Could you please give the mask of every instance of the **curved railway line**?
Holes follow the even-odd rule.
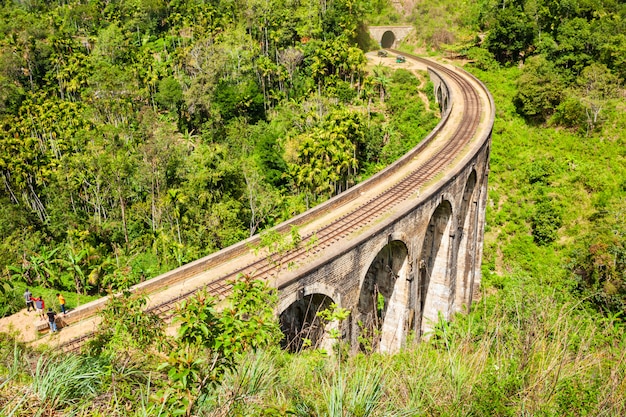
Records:
[[[166,320],[172,316],[176,304],[192,295],[201,289],[206,289],[210,294],[220,297],[228,295],[231,290],[230,282],[242,274],[248,274],[258,278],[268,278],[274,276],[286,265],[299,265],[310,259],[350,234],[363,229],[378,219],[391,209],[415,194],[418,189],[433,180],[456,160],[461,152],[477,133],[483,110],[480,94],[473,83],[468,80],[469,76],[430,60],[402,53],[409,58],[425,64],[443,76],[444,79],[450,80],[458,85],[461,97],[455,96],[454,100],[463,104],[464,111],[456,128],[446,144],[440,147],[429,159],[371,199],[355,207],[350,211],[326,225],[302,237],[301,243],[297,248],[276,257],[277,262],[273,262],[266,256],[260,256],[254,261],[221,276],[202,287],[188,291],[157,305],[149,307],[146,311],[157,314]],[[87,339],[93,336],[93,332],[88,333],[59,345],[64,351],[77,351]],[[437,133],[428,137],[429,142],[435,140]],[[419,144],[424,149],[428,143]],[[389,50],[394,54],[400,51]]]

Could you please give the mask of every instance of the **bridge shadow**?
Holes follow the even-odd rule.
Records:
[[[323,348],[328,347],[327,329],[325,324],[318,315],[319,312],[329,309],[334,301],[325,294],[315,294],[307,295],[293,303],[284,311],[280,315],[279,321],[284,337],[280,344],[282,348],[291,352],[298,352],[305,348]]]

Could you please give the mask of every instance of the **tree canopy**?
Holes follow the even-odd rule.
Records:
[[[128,286],[242,240],[346,189],[400,155],[400,149],[383,151],[385,102],[372,103],[365,86],[372,84],[363,50],[358,47],[365,12],[372,8],[368,1],[298,2],[285,1],[205,2],[186,0],[160,3],[149,0],[126,2],[75,1],[4,2],[0,7],[0,186],[1,274],[23,282],[85,294],[101,294]],[[428,130],[435,119],[433,112],[422,107],[420,118]],[[395,139],[412,146],[421,140],[405,133],[397,132]],[[399,90],[396,99],[402,101],[408,90]]]

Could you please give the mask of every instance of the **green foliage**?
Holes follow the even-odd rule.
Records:
[[[327,381],[327,386],[324,391],[325,399],[325,408],[320,409],[320,413],[332,417],[338,417],[348,415],[367,417],[375,415],[376,410],[380,405],[383,394],[383,388],[382,377],[383,369],[379,368],[370,370],[365,368],[357,368],[355,373],[348,376],[341,373],[334,374],[331,380]]]
[[[365,122],[359,113],[342,109],[328,114],[319,127],[312,131],[304,133],[295,138],[297,145],[297,159],[292,163],[288,164],[288,175],[300,192],[304,193],[310,201],[317,202],[335,195],[354,185],[356,175],[359,170],[359,163],[362,156],[358,150],[364,145],[365,135]]]
[[[433,110],[435,106],[432,84],[425,81],[422,74],[417,78],[415,74],[403,69],[399,69],[391,73],[384,67],[375,67],[373,76],[370,80],[372,86],[378,88],[381,103],[384,102],[387,112],[392,116],[389,123],[381,123],[381,127],[371,123],[369,135],[376,136],[369,138],[358,148],[363,152],[373,155],[362,163],[369,167],[368,172],[373,167],[379,168],[396,160],[419,142],[436,123]],[[417,90],[423,92],[429,100],[429,109],[423,101],[414,99]],[[366,133],[365,137],[370,136]]]
[[[109,300],[104,308],[100,313],[101,321],[94,337],[87,342],[85,350],[92,356],[102,355],[107,356],[115,356],[123,352],[128,352],[134,350],[144,350],[163,340],[164,336],[164,322],[154,313],[144,311],[147,301],[145,296],[124,292],[118,295],[109,294]]]
[[[4,180],[0,193],[1,264],[22,268],[26,282],[84,294],[105,294],[108,290],[119,291],[156,274],[228,246],[308,208],[289,184],[285,139],[315,129],[308,123],[313,100],[336,104],[338,110],[364,105],[357,97],[366,59],[354,43],[366,8],[365,2],[310,3],[252,2],[239,7],[182,1],[166,6],[149,3],[54,3],[23,8],[20,2],[2,6],[3,23],[0,27],[0,120],[5,132],[0,137],[0,174]],[[340,191],[353,184],[358,172],[341,167],[333,186]],[[251,192],[259,194],[263,205],[244,197]],[[327,197],[330,184],[309,206]],[[317,113],[323,121],[326,110]]]
[[[341,329],[345,320],[347,320],[351,314],[350,310],[340,307],[334,303],[332,303],[327,309],[317,312],[316,316],[324,320],[323,325],[328,328],[330,324],[334,324],[334,326],[327,330],[328,336],[335,341],[333,349],[338,361],[342,361],[348,354],[349,344],[342,342],[341,338],[342,334]]]
[[[581,99],[590,94],[579,89],[591,78],[581,76],[564,91],[564,97],[550,121],[550,125],[569,126],[574,132],[560,129],[531,127],[521,122],[510,104],[514,96],[522,91],[513,89],[510,80],[517,78],[517,69],[512,68],[500,74],[481,72],[479,78],[484,79],[495,96],[500,120],[496,120],[493,151],[491,160],[490,195],[494,210],[488,213],[485,255],[490,270],[499,274],[519,268],[536,274],[543,269],[551,274],[572,277],[576,285],[568,285],[568,289],[602,311],[617,312],[623,309],[623,280],[619,274],[602,275],[605,265],[619,263],[617,255],[621,246],[621,235],[615,223],[623,211],[623,192],[614,178],[622,178],[624,171],[618,162],[622,159],[621,144],[620,135],[613,127],[602,124],[584,140],[579,134],[587,131],[588,108]],[[611,100],[604,98],[602,114],[613,117],[612,121],[616,126],[623,124],[623,117],[606,110],[611,108]],[[599,96],[601,94],[604,76],[613,76],[606,68],[595,68]],[[544,61],[541,57],[527,60],[523,74],[533,73],[527,70],[536,61]],[[506,278],[500,277],[494,280],[499,288],[506,283]]]
[[[467,39],[473,37],[476,30],[481,8],[485,4],[472,2],[461,3],[457,1],[444,0],[436,2],[425,1],[415,3],[411,12],[411,21],[414,27],[415,41],[411,41],[433,49],[445,49],[459,42],[463,42]]]
[[[264,349],[271,347],[278,343],[282,337],[274,312],[274,308],[278,301],[276,290],[270,288],[266,282],[242,275],[238,281],[233,284],[232,292],[224,309],[221,314],[221,323],[222,331],[218,339],[218,347],[230,356],[244,351]]]
[[[557,172],[558,167],[554,160],[538,159],[531,162],[526,168],[526,175],[528,183],[532,185],[550,185],[553,177]]]
[[[183,97],[182,93],[182,89],[179,82],[174,77],[169,77],[161,80],[158,87],[158,93],[154,96],[157,103],[169,110],[176,110],[182,102]]]
[[[477,47],[470,47],[466,52],[467,58],[471,60],[473,65],[480,69],[484,71],[490,71],[498,69],[499,65],[492,53],[485,49]]]
[[[440,325],[432,342],[409,346],[397,355],[354,356],[335,361],[316,351],[294,357],[281,353],[242,361],[236,350],[269,344],[279,336],[251,318],[264,317],[266,305],[246,301],[247,316],[228,304],[228,321],[210,301],[193,311],[204,319],[185,318],[189,339],[171,344],[163,374],[148,361],[145,372],[124,364],[129,351],[107,363],[100,378],[112,389],[94,401],[102,386],[76,387],[62,393],[50,380],[86,374],[85,368],[59,365],[63,373],[37,376],[42,396],[33,396],[29,354],[1,338],[0,414],[156,415],[170,413],[228,413],[244,415],[334,414],[377,415],[624,415],[624,283],[624,116],[615,93],[625,75],[624,6],[615,2],[562,2],[548,1],[460,3],[447,1],[417,3],[419,43],[442,46],[457,38],[495,97],[498,112],[493,136],[482,296],[470,314]],[[0,265],[8,265],[23,281],[91,293],[124,287],[249,236],[253,209],[245,205],[254,175],[241,174],[243,161],[284,192],[264,226],[273,224],[322,200],[290,192],[285,161],[295,164],[299,155],[290,138],[324,138],[324,131],[354,138],[358,167],[348,174],[356,181],[401,154],[413,132],[408,127],[426,118],[420,105],[412,106],[416,83],[406,72],[393,75],[379,69],[370,77],[365,76],[362,53],[352,43],[364,9],[387,10],[388,4],[301,2],[288,9],[282,2],[222,3],[181,1],[163,5],[141,2],[76,3],[9,2],[0,9],[0,117],[4,133],[0,137],[0,236]],[[118,309],[131,317],[95,351],[128,350],[136,339],[146,340],[142,354],[151,352],[150,336],[133,328],[153,325],[135,316],[142,306]],[[588,134],[585,139],[566,130],[529,126],[518,115],[513,99],[517,96],[526,117]],[[520,70],[515,66],[500,69],[493,57],[506,64],[525,60],[524,83],[516,83]],[[477,34],[463,35],[478,25],[486,32],[485,51]],[[237,365],[216,370],[221,358],[234,357]],[[130,391],[140,397],[140,405],[124,400]],[[230,326],[223,334],[202,323]],[[252,124],[262,108],[266,121]],[[324,125],[345,122],[337,131]],[[362,369],[376,369],[363,378]],[[357,98],[348,87],[359,87]]]
[[[618,97],[620,81],[607,67],[601,64],[593,63],[583,69],[581,74],[577,82],[581,102],[585,110],[587,125],[587,135],[601,123],[603,116],[602,112],[607,106],[610,99]]]
[[[514,6],[501,9],[499,7],[495,13],[495,20],[485,40],[486,47],[494,56],[499,63],[515,63],[528,52],[531,45],[534,39],[533,27],[529,18],[520,8]]]
[[[575,248],[573,248],[569,256],[569,269],[576,278],[578,283],[578,291],[600,309],[609,313],[623,314],[626,304],[626,276],[625,272],[626,262],[626,236],[623,224],[615,223],[611,218],[601,217],[594,222],[596,226],[593,232],[583,238]]]
[[[222,118],[225,122],[236,117],[246,117],[252,124],[264,118],[264,109],[263,96],[257,85],[252,79],[246,83],[232,83],[220,81],[216,87],[212,104],[219,112]]]
[[[563,99],[556,109],[549,121],[551,125],[561,126],[572,129],[576,132],[581,132],[586,131],[586,123],[587,119],[585,110],[580,98],[573,96]]]
[[[367,20],[368,24],[373,26],[380,25],[388,25],[397,23],[402,20],[401,16],[396,8],[394,8],[391,2],[387,0],[370,0],[366,5],[366,9],[368,13]]]
[[[234,370],[243,354],[271,347],[278,343],[282,334],[273,313],[277,298],[275,291],[270,289],[265,282],[247,277],[243,277],[235,283],[222,311],[217,312],[214,300],[201,293],[183,303],[175,320],[180,324],[177,343],[170,352],[167,361],[161,365],[161,369],[166,370],[169,382],[167,388],[159,393],[158,401],[167,402],[169,412],[173,415],[190,415],[198,400],[207,394],[209,389],[218,385],[227,372]]]
[[[274,392],[280,389],[283,384],[281,380],[276,355],[261,351],[244,355],[236,368],[225,374],[223,380],[198,403],[198,413],[221,413],[228,415],[286,416],[292,414],[289,409],[278,404],[280,400],[273,398]]]
[[[535,121],[542,122],[548,119],[560,103],[563,97],[565,85],[561,79],[553,64],[541,56],[531,58],[526,61],[517,85],[518,91],[515,101],[516,106],[519,112],[526,117]]]
[[[21,295],[11,282],[0,278],[0,317],[4,317],[20,311],[25,305],[23,296]]]
[[[273,229],[264,230],[259,236],[260,240],[258,246],[252,248],[257,255],[261,251],[266,252],[267,260],[272,264],[277,265],[278,262],[282,262],[282,256],[288,252],[297,248],[300,244],[302,239],[300,235],[299,230],[296,226],[292,226],[288,235],[284,235]],[[281,263],[278,267],[283,267]]]
[[[619,77],[623,77],[622,54],[616,52],[623,48],[625,27],[623,19],[615,17],[624,13],[623,7],[602,1],[592,4],[573,2],[566,5],[552,1],[536,0],[536,1],[505,3],[500,4],[489,2],[482,4],[480,14],[481,26],[488,30],[482,46],[493,54],[500,63],[513,63],[522,60],[526,61],[523,76],[519,79],[516,105],[520,113],[536,122],[543,123],[553,114],[552,123],[590,134],[602,121],[602,116],[608,105],[607,98],[614,95],[604,87],[620,85]],[[492,69],[484,59],[477,59],[476,66],[485,70]],[[594,81],[589,81],[591,73]]]

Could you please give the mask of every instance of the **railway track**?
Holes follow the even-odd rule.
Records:
[[[480,94],[467,78],[441,64],[415,56],[403,54],[409,58],[424,63],[457,84],[461,93],[464,110],[459,123],[445,146],[441,146],[437,152],[420,166],[401,178],[377,195],[354,209],[315,231],[304,236],[297,248],[280,255],[274,255],[275,259],[271,260],[267,257],[261,257],[253,262],[222,275],[205,286],[186,292],[159,304],[150,307],[146,311],[156,314],[165,319],[171,318],[176,304],[201,290],[205,290],[216,297],[226,297],[231,291],[231,282],[241,274],[254,276],[255,278],[266,279],[276,275],[287,265],[298,265],[314,257],[345,237],[361,230],[378,219],[391,209],[414,195],[419,188],[432,180],[455,160],[462,150],[472,139],[477,131],[480,122],[482,109]],[[59,346],[62,350],[76,352],[95,333],[91,332],[71,340]],[[392,53],[401,53],[392,49]]]

